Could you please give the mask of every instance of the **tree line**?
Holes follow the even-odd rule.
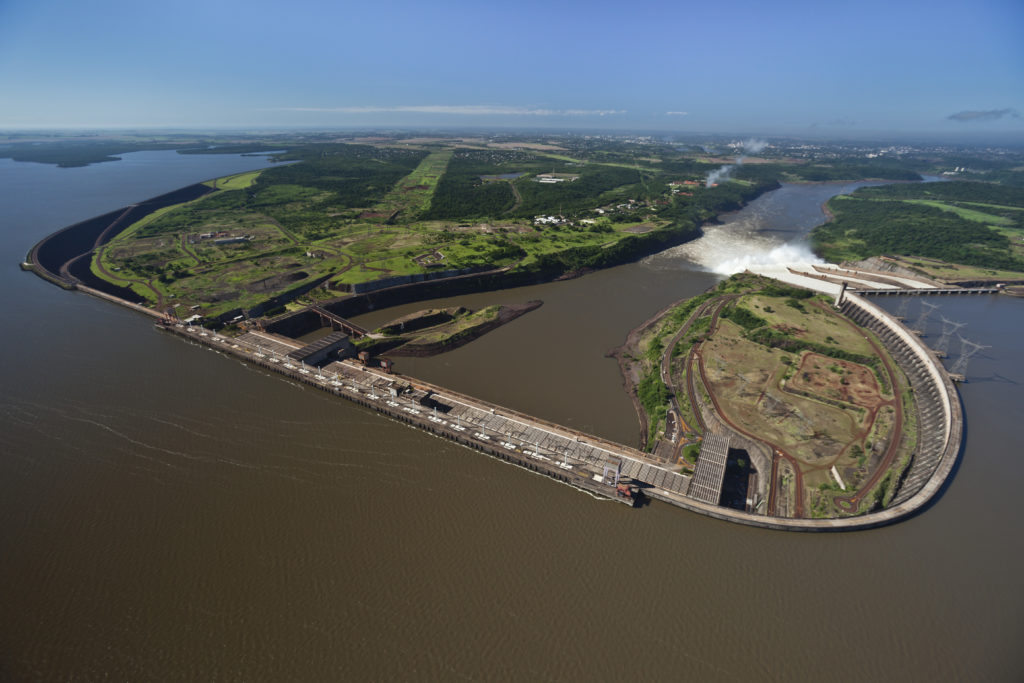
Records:
[[[959,264],[1018,271],[1024,270],[1024,262],[1012,253],[1009,239],[988,227],[934,207],[901,202],[873,201],[854,196],[833,198],[828,205],[836,218],[812,231],[812,243],[816,252],[833,261],[887,254],[928,257]]]

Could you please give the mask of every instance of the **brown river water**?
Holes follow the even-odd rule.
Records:
[[[142,315],[48,284],[16,267],[35,241],[67,224],[206,178],[263,166],[262,158],[142,153],[86,168],[64,169],[0,160],[0,234],[3,332],[0,394],[0,680],[249,681],[378,679],[483,680],[948,680],[1017,681],[1024,675],[1024,518],[1018,501],[1024,475],[1020,444],[1024,441],[1024,301],[995,296],[934,299],[969,339],[991,346],[972,358],[962,390],[968,434],[960,467],[943,495],[918,517],[884,529],[842,534],[794,534],[731,525],[655,502],[637,511],[598,499],[157,331]],[[455,352],[430,359],[399,359],[397,370],[633,445],[640,431],[614,362],[605,356],[634,326],[677,299],[703,291],[721,277],[691,264],[715,245],[694,246],[565,282],[444,300],[466,305],[542,299],[545,306]],[[822,219],[819,204],[842,186],[786,186],[724,221],[736,248],[762,248],[765,236],[791,240]],[[371,324],[432,304],[420,303],[362,316]]]

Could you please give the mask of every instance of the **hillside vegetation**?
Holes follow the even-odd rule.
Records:
[[[979,182],[949,182],[945,183],[907,184],[860,188],[851,195],[835,197],[827,204],[835,219],[815,229],[812,238],[815,250],[831,261],[852,260],[883,254],[925,257],[961,264],[1013,271],[1024,271],[1024,189]]]
[[[130,225],[94,255],[91,272],[114,285],[129,287],[156,307],[184,306],[208,318],[258,315],[300,297],[314,301],[429,279],[486,271],[502,275],[490,285],[550,278],[619,264],[699,236],[701,225],[788,181],[870,178],[918,179],[926,160],[845,156],[799,160],[781,156],[731,166],[733,176],[706,187],[706,178],[731,157],[709,155],[669,144],[572,136],[541,142],[520,137],[462,138],[411,138],[398,135],[348,140],[255,141],[193,146],[187,153],[238,153],[276,147],[277,166],[207,183],[215,190],[203,198],[165,208]],[[1019,268],[1020,191],[975,182],[870,188],[831,203],[838,219],[815,234],[817,247],[831,259],[852,258],[881,253],[909,253],[1009,269]]]
[[[246,311],[256,314],[299,296],[316,299],[408,282],[413,278],[445,276],[494,268],[541,278],[614,265],[698,236],[700,223],[779,185],[773,178],[727,182],[705,189],[700,182],[710,165],[680,159],[665,168],[614,149],[580,150],[579,158],[530,149],[480,148],[457,144],[422,145],[319,143],[296,145],[276,156],[286,164],[209,183],[217,190],[199,200],[163,209],[128,227],[94,256],[93,273],[115,284],[129,287],[157,306],[184,305],[210,318]],[[678,191],[682,181],[689,181],[693,189]]]

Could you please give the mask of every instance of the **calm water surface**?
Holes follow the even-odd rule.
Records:
[[[48,284],[16,267],[34,242],[61,226],[202,179],[263,166],[264,159],[155,153],[128,154],[123,161],[70,170],[0,160],[0,283],[5,287],[0,387],[0,680],[335,680],[357,676],[377,679],[660,680],[1021,680],[1022,672],[1024,522],[1017,502],[1024,474],[1018,444],[1024,441],[1024,366],[1018,344],[1024,329],[1024,301],[995,297],[942,299],[942,314],[967,323],[965,336],[991,346],[972,359],[963,395],[968,421],[967,449],[953,484],[927,513],[888,529],[838,535],[797,535],[732,526],[656,503],[636,512],[612,505],[155,331],[147,318]],[[636,324],[680,297],[700,292],[718,279],[680,257],[667,255],[567,282],[454,299],[467,304],[543,299],[545,306],[456,352],[431,359],[401,359],[400,370],[632,444],[639,430],[613,361],[603,357]],[[790,191],[781,215],[820,221],[821,185]],[[751,220],[777,192],[729,220]]]

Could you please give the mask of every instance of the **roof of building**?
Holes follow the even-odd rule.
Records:
[[[307,345],[288,354],[288,357],[300,361],[325,350],[333,346],[341,346],[348,342],[348,334],[343,331],[335,331]]]

